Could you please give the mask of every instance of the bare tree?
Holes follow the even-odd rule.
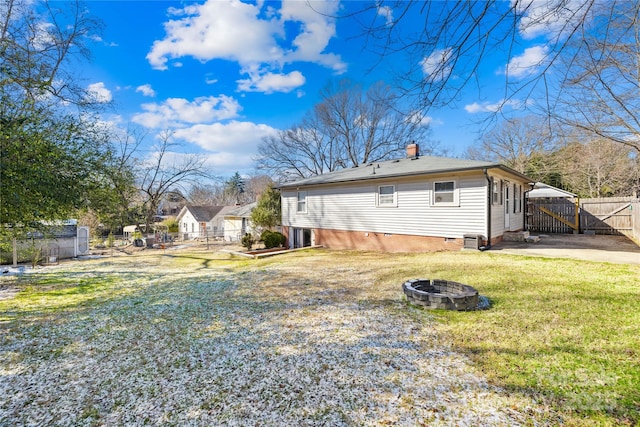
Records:
[[[477,145],[471,146],[467,149],[466,156],[472,159],[494,161],[502,163],[538,181],[548,181],[548,177],[555,172],[558,166],[552,153],[557,142],[540,117],[532,116],[501,121],[499,125],[482,135]]]
[[[187,187],[192,184],[197,183],[199,178],[208,177],[204,165],[205,159],[201,156],[194,154],[182,154],[170,150],[178,145],[172,141],[172,132],[166,131],[159,135],[159,143],[154,148],[152,156],[139,165],[139,189],[143,197],[143,209],[145,216],[145,224],[147,231],[154,220],[159,204],[168,193],[176,190],[186,194]]]
[[[632,152],[632,147],[622,147],[618,144],[608,139],[601,138],[582,142],[574,141],[561,149],[557,154],[563,176],[563,181],[570,190],[584,197],[596,197],[627,196],[632,194],[638,190],[638,166]]]
[[[503,62],[504,85],[494,110],[501,113],[507,104],[521,108],[533,107],[547,118],[550,125],[555,118],[569,125],[568,135],[576,126],[598,136],[639,149],[640,139],[639,101],[640,35],[640,3],[632,1],[566,0],[535,1],[531,0],[498,1],[494,0],[424,2],[420,1],[381,1],[362,8],[352,15],[361,19],[367,48],[381,55],[379,63],[390,64],[404,95],[411,95],[422,111],[454,104],[462,93],[475,90],[480,98],[487,96],[480,84],[484,66]],[[518,45],[524,42],[530,43],[526,50]]]
[[[223,191],[223,187],[212,184],[206,184],[194,183],[189,189],[186,198],[191,205],[200,206],[212,206],[219,205],[220,196]]]
[[[266,172],[275,177],[285,181],[293,177],[303,177],[320,174],[336,170],[345,166],[342,153],[338,145],[336,137],[324,131],[324,125],[320,119],[316,106],[312,113],[306,115],[300,124],[289,129],[279,132],[277,136],[268,136],[258,147],[257,170]]]
[[[596,140],[604,138],[614,142],[628,146],[640,153],[640,2],[626,2],[618,7],[611,9],[612,16],[597,16],[592,24],[584,29],[579,40],[574,41],[568,47],[573,53],[569,58],[561,57],[567,72],[564,78],[558,85],[552,112],[557,120],[571,129],[577,128]]]
[[[401,102],[388,86],[378,83],[363,91],[361,87],[343,79],[339,84],[327,86],[321,94],[323,99],[305,118],[301,124],[280,132],[278,136],[265,139],[259,147],[257,162],[259,170],[267,170],[282,181],[319,174],[371,162],[389,159],[403,152],[407,144],[413,140],[421,142],[421,151],[426,154],[434,150],[435,144],[428,140],[429,127],[423,115],[415,111],[401,111]]]
[[[256,175],[243,178],[243,183],[244,191],[237,193],[228,191],[228,183],[232,180],[229,178],[218,178],[219,184],[203,184],[197,183],[190,186],[187,195],[187,199],[190,204],[197,205],[213,206],[218,205],[230,205],[238,203],[242,205],[257,201],[260,196],[269,187],[273,185],[273,181],[269,176],[263,175]]]

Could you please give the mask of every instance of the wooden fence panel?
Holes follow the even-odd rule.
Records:
[[[623,235],[640,240],[640,199],[632,197],[617,197],[615,198],[578,199],[579,207],[579,224],[576,231],[583,232],[592,232],[596,234]],[[529,199],[527,207],[527,229],[534,232],[557,233],[570,233],[575,230],[568,224],[575,224],[575,199]]]
[[[638,203],[637,199],[629,197],[618,197],[616,198],[580,199],[581,215],[581,230],[586,231],[592,231],[598,234],[620,234],[632,236],[634,227],[632,213],[633,205]]]
[[[571,199],[553,198],[548,199],[530,199],[527,205],[527,228],[529,231],[546,233],[571,233],[573,230],[566,222],[573,223],[575,218],[575,204]],[[567,221],[564,222],[545,213],[542,209],[552,212],[559,217]]]

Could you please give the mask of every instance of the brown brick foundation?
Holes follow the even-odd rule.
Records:
[[[332,249],[365,250],[388,252],[417,252],[440,251],[456,251],[462,249],[464,243],[463,238],[451,239],[447,239],[443,237],[391,234],[357,231],[350,231],[319,229],[314,229],[315,240],[315,244]]]

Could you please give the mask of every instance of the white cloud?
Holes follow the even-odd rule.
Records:
[[[410,112],[407,116],[407,122],[411,123],[418,124],[421,126],[428,126],[432,124],[433,122],[433,118],[429,116],[427,116],[422,113],[418,111],[412,111],[414,112]]]
[[[582,0],[551,0],[547,1],[531,0],[526,1],[518,0],[512,0],[511,4],[516,6],[516,12],[521,18],[519,24],[519,31],[521,36],[526,40],[530,40],[543,35],[547,40],[562,39],[569,35],[572,30],[583,21],[593,3]]]
[[[292,42],[295,49],[286,51],[285,62],[303,61],[317,63],[332,69],[338,74],[346,72],[346,64],[341,60],[339,55],[324,52],[330,41],[336,34],[336,27],[335,20],[331,17],[336,15],[339,5],[338,1],[307,2],[296,0],[283,0],[281,9],[282,21],[300,22],[301,31]]]
[[[197,123],[208,122],[230,119],[237,117],[241,107],[234,98],[224,95],[217,97],[199,97],[192,101],[189,101],[183,98],[170,98],[161,103],[148,103],[141,106],[145,112],[139,113],[133,116],[132,121],[148,128],[161,128],[181,126]]]
[[[144,96],[151,97],[155,97],[156,93],[153,89],[150,84],[146,84],[144,85],[139,86],[136,88],[136,92],[141,92]]]
[[[197,145],[210,154],[208,164],[219,174],[221,169],[232,171],[251,168],[258,146],[266,136],[276,136],[278,131],[267,125],[248,122],[231,121],[227,123],[200,124],[174,131],[174,137]]]
[[[533,46],[535,47],[526,48],[521,56],[517,56],[512,58],[506,68],[506,73],[511,77],[524,77],[533,74],[536,70],[536,68],[543,64],[547,57],[549,50],[547,46]]]
[[[481,113],[488,112],[494,113],[502,110],[506,107],[510,107],[512,109],[519,109],[523,108],[524,104],[519,100],[503,100],[493,103],[484,103],[480,104],[476,102],[472,104],[469,104],[464,107],[467,112],[471,114]]]
[[[421,66],[424,74],[428,76],[433,80],[438,81],[448,78],[452,70],[451,64],[452,54],[451,47],[446,49],[435,50],[427,57],[422,60]]]
[[[189,5],[181,9],[170,9],[175,18],[165,23],[165,39],[155,41],[147,57],[153,68],[164,70],[168,68],[169,61],[188,56],[204,62],[219,59],[237,62],[243,70],[265,70],[261,75],[268,77],[266,71],[277,74],[284,64],[300,61],[315,63],[333,69],[337,74],[346,71],[346,65],[338,55],[325,51],[331,39],[336,33],[334,16],[339,6],[338,1],[317,2],[283,1],[280,11],[274,9],[271,3],[259,2],[255,4],[243,3],[237,0],[210,0],[200,5]],[[240,81],[246,87],[256,91],[260,85],[245,83],[249,81],[257,81],[254,75]],[[276,91],[272,85],[266,85],[269,90]]]
[[[190,5],[180,10],[174,9],[172,13],[182,19],[168,21],[165,25],[166,37],[162,40],[155,41],[147,57],[154,69],[166,69],[168,60],[187,56],[191,56],[203,62],[216,58],[236,61],[242,64],[277,61],[281,59],[284,53],[275,40],[276,35],[282,37],[284,33],[280,23],[274,19],[259,19],[260,10],[259,6],[243,3],[237,0],[227,1],[213,0],[200,5]]]
[[[276,92],[283,92],[287,93],[303,85],[307,79],[298,71],[294,71],[288,74],[277,74],[268,72],[263,74],[249,73],[249,79],[242,79],[237,81],[239,91],[271,93]]]
[[[108,103],[112,101],[112,94],[110,90],[106,88],[104,82],[100,82],[91,84],[87,88],[87,94],[89,99],[94,102],[101,103]]]
[[[379,6],[377,12],[378,16],[381,16],[385,18],[385,22],[387,26],[392,24],[394,19],[393,16],[393,10],[388,6]]]

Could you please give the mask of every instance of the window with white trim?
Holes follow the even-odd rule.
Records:
[[[520,213],[522,210],[521,198],[522,186],[517,184],[513,184],[514,201],[513,206],[513,213]]]
[[[396,196],[395,185],[384,185],[378,187],[378,196],[377,205],[383,207],[392,207],[397,206],[397,200]]]
[[[307,211],[307,207],[306,200],[307,192],[305,191],[298,191],[297,194],[297,207],[296,211],[299,213],[306,213]]]
[[[502,204],[502,181],[493,177],[492,180],[492,204],[494,205],[498,205]]]
[[[454,181],[436,181],[433,185],[433,205],[457,205],[458,201],[457,195],[456,182]]]

